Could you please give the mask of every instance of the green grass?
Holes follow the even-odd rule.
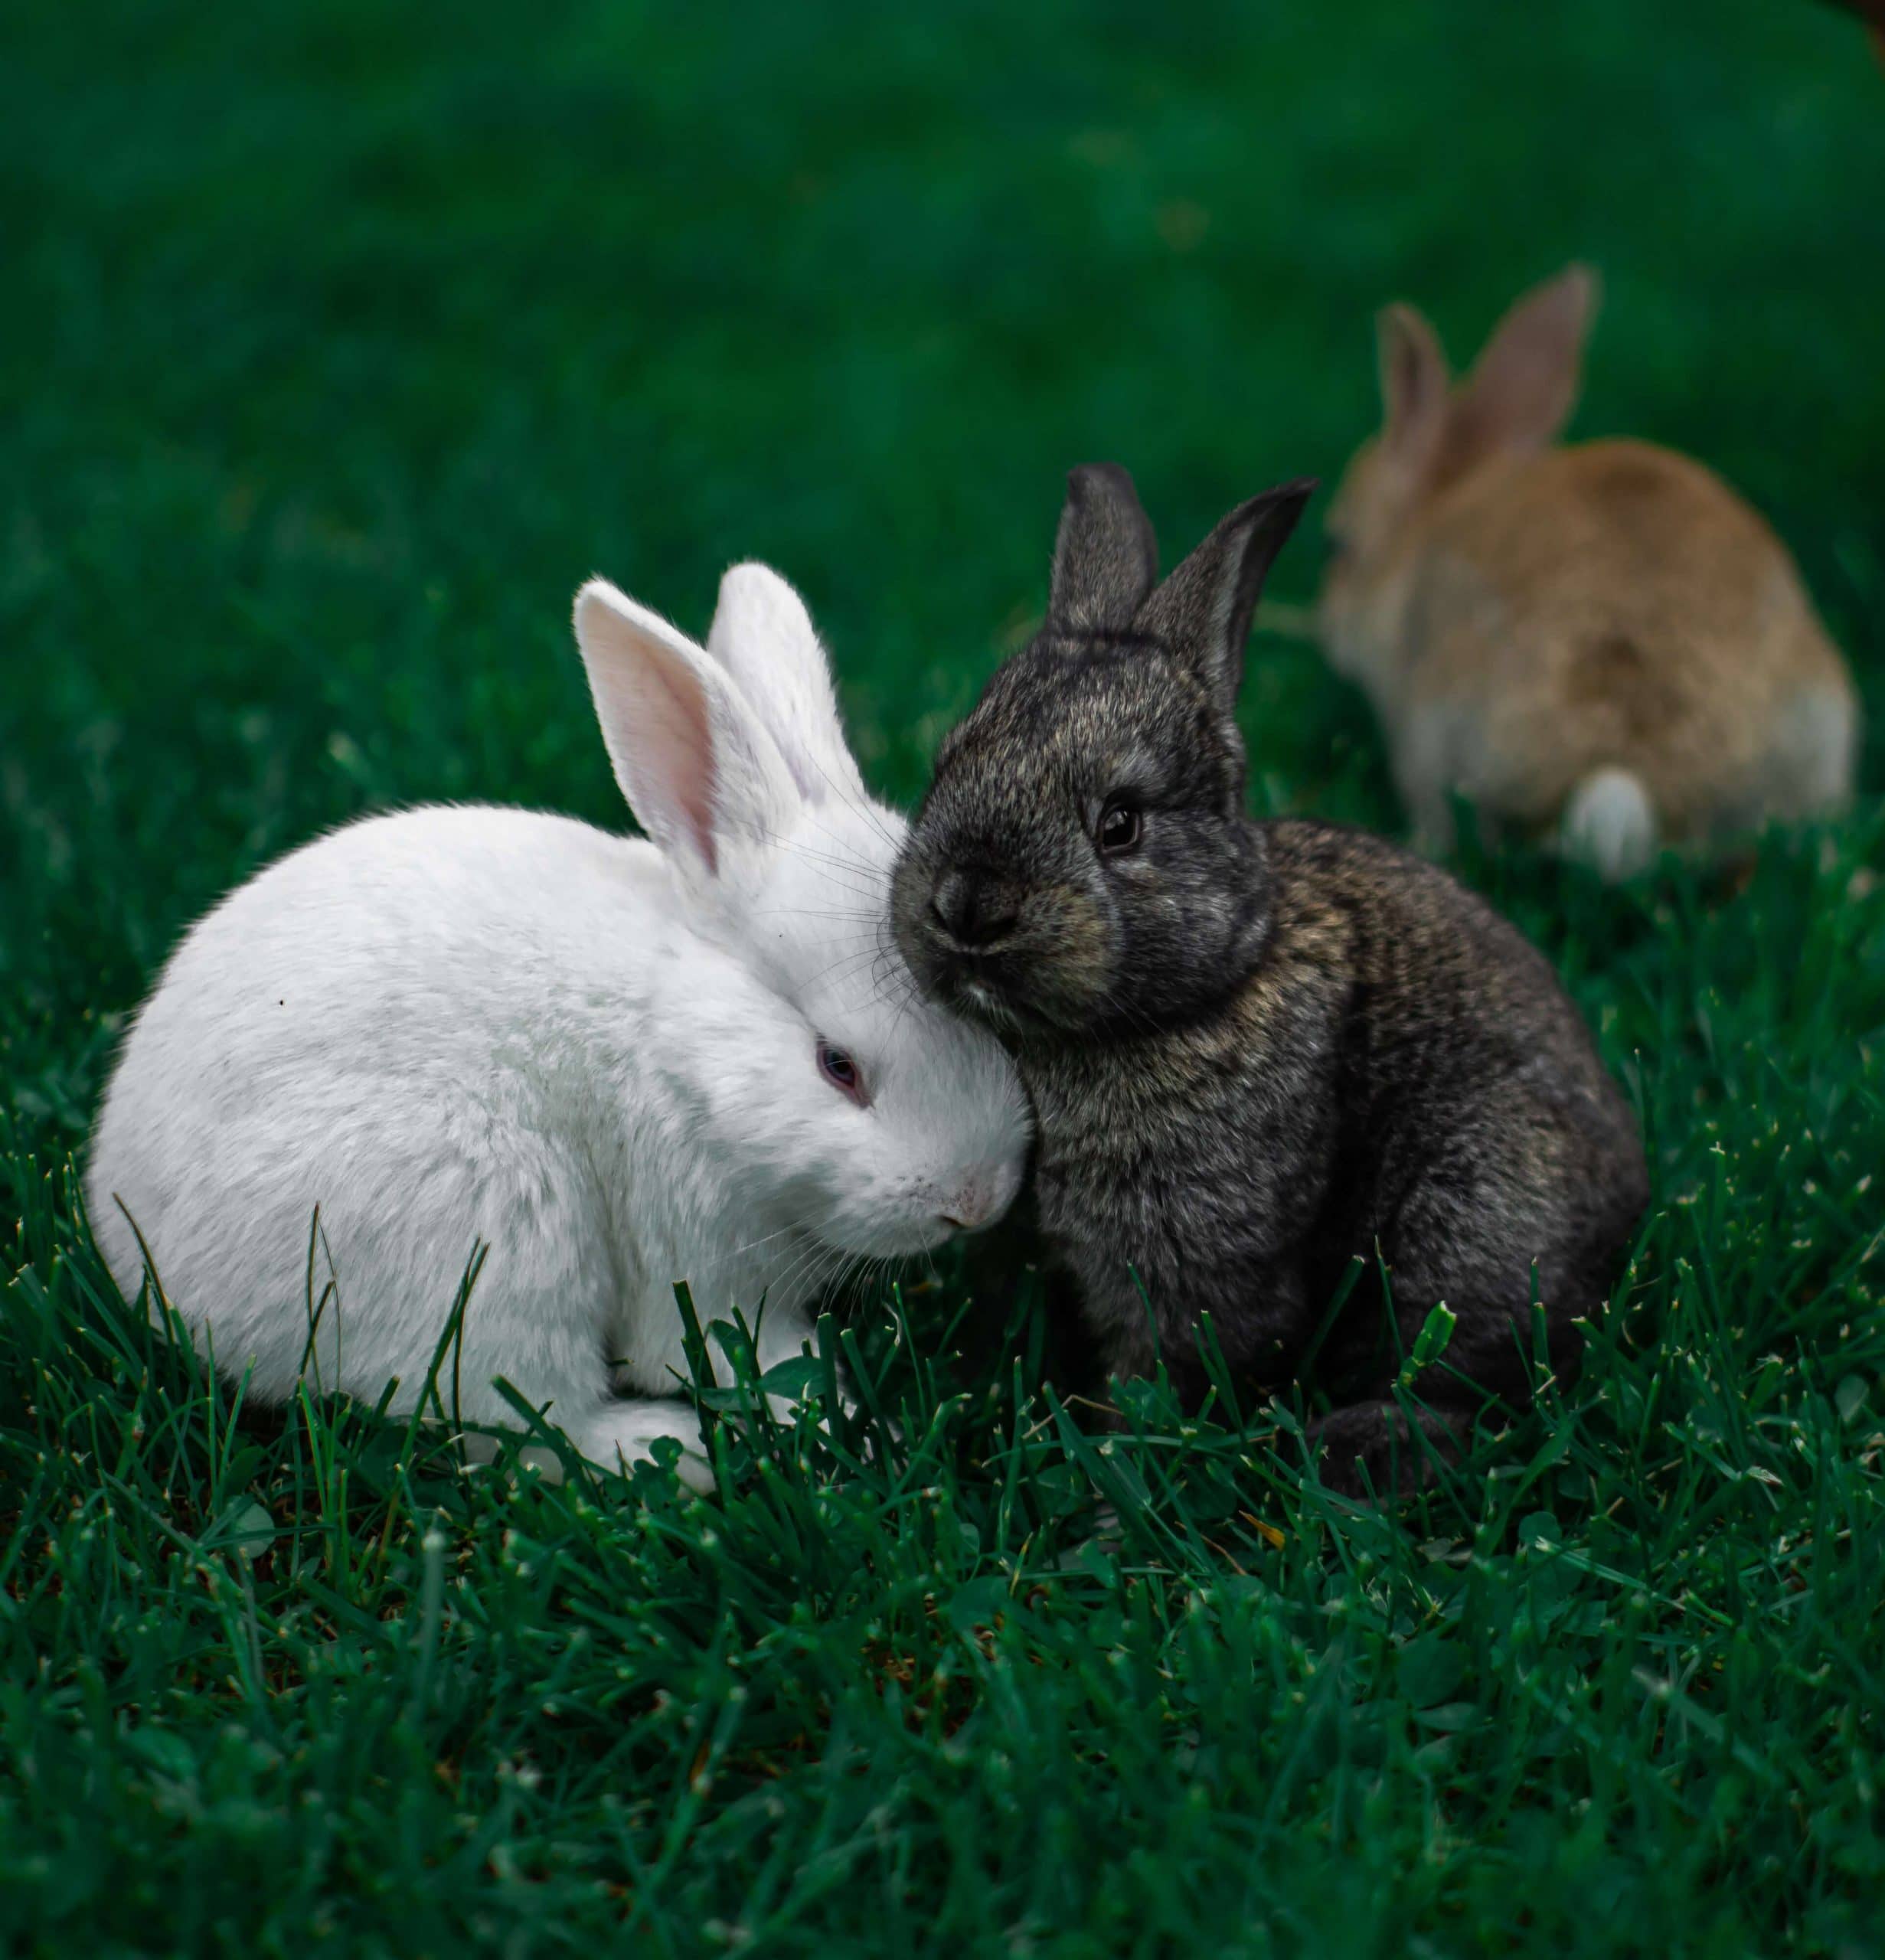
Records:
[[[1395,293],[1419,298],[1463,354],[1513,291],[1575,254],[1600,264],[1609,289],[1580,430],[1642,433],[1704,454],[1773,515],[1885,720],[1885,83],[1850,22],[1802,0],[1492,5],[704,8],[25,4],[0,31],[0,1945],[42,1954],[585,1952],[895,1955],[1873,1954],[1885,1942],[1885,1327],[1877,1282],[1885,1126],[1885,805],[1874,792],[1839,827],[1768,841],[1747,877],[1671,868],[1615,894],[1529,857],[1462,864],[1552,952],[1642,1109],[1657,1183],[1641,1251],[1583,1377],[1403,1514],[1350,1516],[1324,1498],[1270,1410],[1182,1427],[1151,1397],[1139,1436],[1099,1452],[1060,1403],[1071,1345],[1004,1250],[851,1318],[858,1420],[720,1441],[721,1493],[696,1503],[654,1472],[564,1485],[458,1474],[433,1440],[328,1404],[259,1415],[115,1298],[75,1216],[72,1167],[122,1019],[188,919],[270,856],[361,810],[430,797],[499,798],[619,821],[566,628],[569,594],[595,568],[699,628],[725,562],[761,555],[803,584],[828,633],[868,773],[909,799],[936,737],[1038,606],[1063,469],[1095,455],[1131,463],[1173,556],[1235,499],[1286,473],[1335,469],[1371,415],[1370,312]],[[1259,803],[1397,823],[1369,719],[1305,647],[1259,641],[1246,702]],[[1280,568],[1278,597],[1308,596],[1311,550]]]

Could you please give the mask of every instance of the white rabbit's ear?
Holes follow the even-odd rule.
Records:
[[[581,587],[575,605],[575,632],[616,778],[639,822],[665,854],[713,875],[718,872],[722,847],[730,841],[763,842],[782,833],[795,814],[801,800],[778,750],[737,686],[697,644],[605,580],[596,578]]]
[[[832,796],[854,802],[866,795],[861,778],[846,743],[835,701],[827,657],[802,598],[781,577],[763,564],[749,563],[733,566],[724,575],[707,646],[726,668],[768,729],[805,801],[815,804]]]

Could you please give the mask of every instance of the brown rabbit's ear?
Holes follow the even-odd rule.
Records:
[[[1498,325],[1455,398],[1449,443],[1464,459],[1500,449],[1534,449],[1554,440],[1568,422],[1579,393],[1583,346],[1599,299],[1599,280],[1591,267],[1575,264],[1521,296]]]
[[[1244,645],[1268,570],[1297,523],[1316,482],[1305,479],[1279,485],[1236,508],[1158,586],[1136,615],[1134,626],[1197,667],[1228,716],[1240,688]]]
[[[1419,467],[1436,454],[1447,420],[1450,377],[1446,360],[1435,331],[1423,315],[1413,306],[1399,302],[1385,307],[1377,318],[1380,387],[1384,413],[1383,446],[1399,458]]]
[[[1157,574],[1157,546],[1152,528],[1139,501],[1131,475],[1117,463],[1082,465],[1071,472],[1058,529],[1050,580],[1048,620],[1077,632],[1117,632],[1127,628],[1153,585]]]

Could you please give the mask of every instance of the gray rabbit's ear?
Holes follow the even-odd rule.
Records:
[[[1139,502],[1130,474],[1117,463],[1080,466],[1069,474],[1067,498],[1059,524],[1050,581],[1048,616],[1050,623],[1082,632],[1120,631],[1129,626],[1157,577],[1157,546],[1152,528]]]
[[[1317,482],[1306,478],[1279,485],[1237,507],[1163,581],[1141,607],[1133,623],[1138,629],[1158,640],[1197,669],[1227,715],[1234,704],[1242,679],[1243,648],[1269,567],[1295,528]]]

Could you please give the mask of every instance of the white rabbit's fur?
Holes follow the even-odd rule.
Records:
[[[686,1368],[674,1282],[690,1281],[704,1322],[738,1307],[758,1323],[763,1367],[801,1349],[813,1296],[851,1259],[916,1253],[1000,1215],[1018,1190],[1028,1135],[1025,1101],[995,1041],[916,999],[887,931],[884,901],[904,822],[868,799],[842,738],[823,652],[797,595],[763,567],[729,572],[711,640],[714,657],[599,580],[578,595],[577,632],[616,776],[654,842],[626,840],[558,816],[488,807],[430,807],[361,822],[290,854],[222,902],[183,941],[128,1037],[97,1122],[87,1184],[97,1241],[128,1296],[151,1263],[167,1297],[217,1359],[270,1402],[288,1398],[303,1371],[324,1387],[413,1408],[475,1245],[488,1248],[442,1389],[474,1423],[515,1421],[492,1377],[503,1377],[598,1462],[640,1455],[658,1434],[700,1445],[687,1404],[616,1400],[612,1388],[671,1397]],[[821,1073],[819,1037],[854,1057],[870,1100],[861,1108]],[[310,1356],[309,1307],[332,1285]]]

